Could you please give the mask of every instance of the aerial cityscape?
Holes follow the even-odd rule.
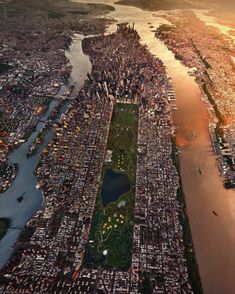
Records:
[[[0,272],[0,294],[101,293],[114,293],[235,294],[235,58],[235,3],[231,0],[161,0],[1,0],[0,5]]]

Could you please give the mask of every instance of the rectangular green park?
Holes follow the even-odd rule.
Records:
[[[87,246],[84,262],[85,266],[102,266],[105,268],[113,268],[121,270],[128,270],[131,264],[131,254],[133,234],[133,225],[135,198],[136,164],[138,125],[138,106],[133,104],[121,104],[117,103],[114,107],[108,139],[106,157],[102,172],[102,182],[98,194],[90,231],[89,242]]]

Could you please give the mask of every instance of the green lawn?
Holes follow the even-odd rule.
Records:
[[[102,202],[101,192],[102,186],[100,187],[93,217],[90,235],[90,241],[87,247],[84,261],[85,265],[101,265],[110,268],[116,268],[122,270],[126,270],[130,267],[131,261],[131,253],[133,229],[133,212],[135,200],[135,186],[136,164],[137,141],[138,125],[138,105],[116,104],[113,113],[107,146],[108,149],[113,151],[112,162],[104,164],[102,174],[103,178],[107,169],[111,169],[116,172],[127,174],[129,178],[131,189],[126,193],[120,196],[118,200],[109,204],[105,207]],[[107,250],[107,255],[104,255],[105,250]]]

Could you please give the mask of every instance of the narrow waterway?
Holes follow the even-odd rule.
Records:
[[[69,83],[72,84],[75,82],[75,87],[73,92],[72,95],[76,95],[78,91],[82,88],[84,84],[84,80],[88,79],[87,78],[87,73],[92,71],[91,70],[92,66],[90,61],[89,56],[83,54],[82,47],[82,41],[84,37],[83,35],[78,34],[74,34],[73,38],[73,42],[71,43],[70,47],[65,53],[66,56],[72,66],[72,71],[69,79]]]
[[[42,206],[43,199],[41,191],[36,189],[37,182],[34,171],[40,159],[40,154],[42,150],[54,137],[54,132],[50,129],[44,137],[43,142],[32,157],[27,158],[28,147],[32,144],[43,126],[43,121],[46,121],[54,108],[59,104],[59,100],[52,100],[45,114],[40,118],[40,122],[37,124],[36,129],[30,136],[27,141],[9,155],[9,161],[13,163],[17,163],[19,168],[17,176],[11,187],[4,193],[0,194],[0,216],[12,219],[11,220],[11,226],[4,237],[0,242],[0,268],[5,264],[14,249],[14,245],[22,229],[27,222]],[[91,64],[88,56],[83,54],[82,47],[82,40],[83,36],[79,35],[75,35],[72,43],[70,47],[66,52],[66,56],[73,67],[69,84],[75,83],[75,89],[72,94],[73,95],[83,87],[87,74],[91,69]],[[60,110],[60,114],[66,111],[67,106],[70,102],[66,102],[64,106]],[[57,95],[60,96],[65,92],[66,88],[63,85]],[[23,200],[19,203],[16,198],[23,195]]]
[[[77,2],[92,2],[109,4],[115,6],[115,10],[108,15],[120,22],[124,22],[135,23],[135,27],[144,43],[148,46],[150,52],[161,59],[167,67],[167,73],[172,79],[173,84],[177,99],[176,103],[178,110],[174,111],[174,122],[176,130],[177,143],[182,152],[180,156],[181,172],[184,190],[186,195],[187,209],[201,277],[204,291],[207,294],[230,294],[234,293],[235,285],[235,228],[235,199],[233,191],[224,189],[218,170],[216,158],[212,149],[208,128],[207,113],[206,108],[200,98],[201,94],[198,86],[193,77],[189,76],[187,68],[182,65],[167,48],[167,47],[154,37],[154,30],[162,23],[168,23],[163,17],[165,12],[154,12],[142,11],[141,9],[113,4],[114,0],[101,1],[78,0]],[[107,34],[116,30],[116,24],[112,24],[107,31]],[[213,209],[217,213],[218,217],[213,213]]]

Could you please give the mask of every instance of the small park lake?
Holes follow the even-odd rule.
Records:
[[[102,190],[101,193],[103,205],[106,206],[110,203],[116,201],[122,194],[127,193],[130,189],[130,184],[129,180],[128,175],[127,175],[123,173],[117,173],[115,172],[111,169],[107,169],[105,172]]]

